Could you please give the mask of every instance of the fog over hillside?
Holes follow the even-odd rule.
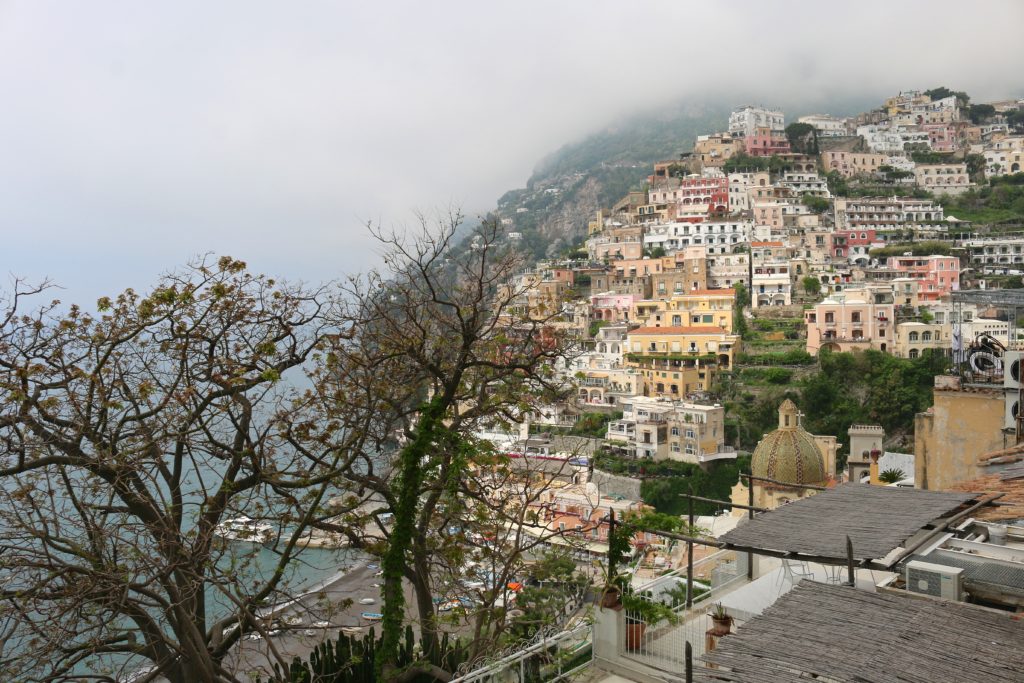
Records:
[[[1024,4],[995,0],[973,4],[969,14],[954,2],[778,3],[769,11],[761,3],[513,3],[497,7],[475,3],[304,4],[302,11],[268,2],[182,3],[134,5],[101,1],[79,6],[50,2],[4,4],[0,12],[0,81],[6,109],[0,121],[0,199],[5,271],[35,279],[50,275],[67,287],[66,298],[86,302],[129,285],[144,287],[156,274],[203,252],[230,253],[278,275],[315,281],[363,269],[377,259],[363,226],[369,219],[397,225],[412,220],[412,210],[457,204],[473,214],[489,210],[506,190],[524,186],[533,168],[555,151],[596,131],[625,130],[636,113],[727,108],[756,101],[796,111],[849,111],[903,89],[944,85],[968,91],[976,100],[1024,94],[1019,72]],[[882,47],[865,39],[880,23],[912,27]],[[1006,46],[989,59],[968,48],[982,45]]]

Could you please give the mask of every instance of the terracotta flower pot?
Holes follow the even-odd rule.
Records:
[[[615,586],[608,586],[603,590],[601,597],[601,607],[612,609],[621,608],[621,592],[619,588]]]
[[[733,621],[732,617],[728,615],[720,617],[712,615],[713,626],[708,633],[712,635],[721,637],[731,633],[731,626]]]
[[[626,624],[626,649],[629,651],[635,651],[641,649],[642,638],[647,627],[647,624],[641,621],[628,620]]]

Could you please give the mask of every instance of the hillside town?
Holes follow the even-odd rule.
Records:
[[[727,129],[698,136],[689,151],[653,164],[644,186],[591,216],[584,241],[520,274],[507,291],[516,292],[510,314],[543,323],[569,340],[570,353],[556,368],[567,395],[523,416],[517,431],[483,434],[548,488],[533,505],[537,534],[574,549],[581,568],[613,552],[616,517],[689,510],[692,538],[640,527],[631,530],[626,589],[675,606],[675,616],[648,612],[634,600],[621,612],[599,610],[592,641],[594,660],[611,681],[683,680],[685,648],[712,668],[689,680],[763,681],[822,676],[838,681],[867,665],[853,660],[822,668],[810,656],[785,653],[767,664],[760,626],[740,626],[777,601],[781,609],[816,609],[814,599],[857,607],[856,589],[896,597],[875,616],[887,622],[922,594],[1014,612],[1024,609],[1024,391],[1019,309],[1024,307],[1024,99],[971,104],[966,94],[942,89],[900,92],[872,110],[849,118],[807,114],[788,126],[783,112],[751,104],[732,111]],[[919,380],[921,405],[902,400],[900,419],[877,408],[878,424],[807,401],[810,372],[844,363],[898,368],[883,381],[892,389]],[[996,637],[993,667],[966,667],[956,680],[1021,680],[1020,623]],[[498,217],[512,247],[524,237],[515,227],[528,208],[506,206]],[[935,618],[971,619],[970,610],[936,605]],[[806,418],[831,411],[824,434],[811,434]],[[745,655],[711,654],[720,642],[743,643]],[[804,578],[830,586],[812,599],[810,588],[788,592]],[[751,434],[752,403],[773,423]],[[1006,194],[1013,210],[993,215],[992,194]],[[849,635],[826,614],[822,627],[840,641]],[[849,650],[871,648],[869,631],[853,637]],[[664,600],[677,584],[691,587],[680,603]],[[860,391],[852,382],[831,389],[841,395]],[[712,601],[728,617],[711,623]],[[920,667],[935,667],[935,653],[925,652]],[[703,609],[692,605],[695,585],[702,593]],[[919,680],[950,680],[933,671]],[[889,674],[904,667],[888,660]]]

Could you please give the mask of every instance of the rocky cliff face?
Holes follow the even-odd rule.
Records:
[[[585,236],[588,223],[599,209],[609,207],[631,190],[643,188],[653,162],[691,149],[695,136],[723,128],[727,120],[727,110],[681,107],[654,117],[638,118],[599,132],[579,142],[567,145],[539,163],[525,188],[510,191],[499,200],[497,212],[509,230],[523,233],[522,246],[536,258],[561,254]]]

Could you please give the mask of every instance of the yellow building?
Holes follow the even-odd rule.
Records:
[[[644,378],[644,395],[680,399],[693,392],[706,391],[711,387],[715,370],[731,368],[740,338],[718,327],[702,326],[673,326],[657,327],[650,326],[634,329],[628,333],[628,352],[626,358],[628,365],[637,369]]]
[[[719,167],[724,165],[725,161],[743,150],[743,139],[735,138],[729,133],[718,133],[707,135],[697,136],[693,152],[694,156],[700,159],[702,166],[707,167]]]
[[[757,444],[751,460],[751,472],[754,477],[773,481],[753,481],[755,506],[773,510],[786,502],[814,494],[817,490],[800,487],[805,485],[822,487],[834,481],[837,444],[835,436],[816,436],[807,432],[800,423],[800,414],[795,404],[787,399],[779,406],[779,427],[767,435]],[[741,480],[733,488],[731,498],[734,503],[746,505],[749,498],[749,488]],[[739,516],[747,513],[735,508],[733,514]]]
[[[979,463],[979,458],[984,454],[1003,449],[1015,443],[1015,430],[1007,425],[1007,393],[1001,384],[994,384],[989,388],[979,386],[963,387],[959,378],[951,376],[936,376],[932,407],[916,416],[914,436],[915,474],[915,487],[924,489],[945,490],[956,484],[974,479],[988,473]],[[1016,400],[1017,392],[1009,392],[1011,401]]]
[[[942,324],[934,322],[930,323],[908,321],[896,325],[895,334],[892,350],[893,355],[903,358],[916,358],[923,355],[925,351],[937,353],[946,353],[951,349],[952,325],[948,323]]]
[[[735,302],[735,289],[716,289],[714,290],[696,290],[673,295],[667,300],[642,300],[634,302],[634,320],[646,321],[646,325],[653,327],[716,327],[731,334],[733,330],[733,314]]]

